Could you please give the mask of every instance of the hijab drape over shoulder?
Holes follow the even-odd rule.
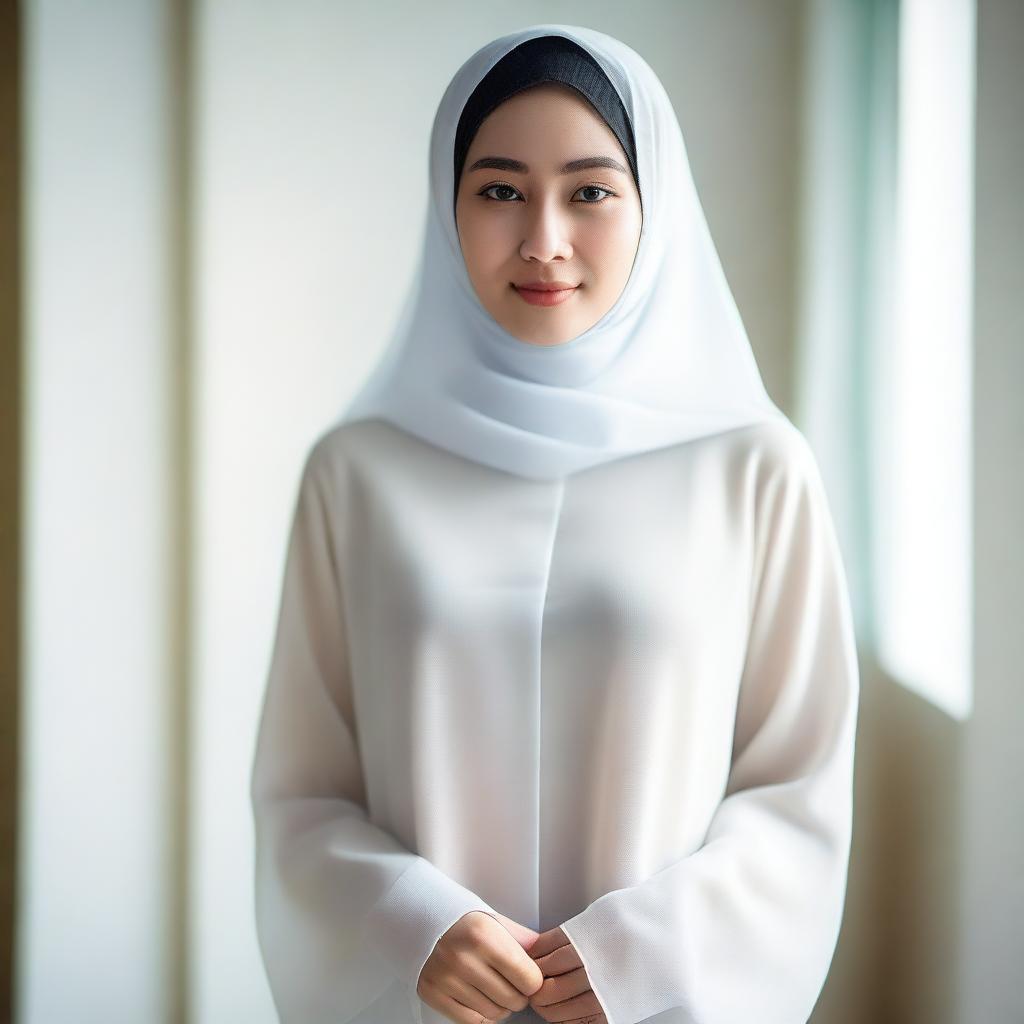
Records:
[[[501,37],[478,50],[458,70],[441,99],[430,136],[430,201],[418,267],[397,326],[375,370],[338,422],[380,417],[430,443],[483,464],[535,479],[555,479],[600,463],[784,415],[766,393],[746,333],[712,241],[694,183],[678,121],[666,91],[649,65],[633,49],[601,32],[574,26],[544,23]],[[570,39],[590,56],[574,73],[564,59],[551,79],[571,82],[594,103],[613,90],[627,121],[605,116],[620,141],[632,135],[644,219],[630,278],[617,301],[598,322],[572,340],[552,345],[531,344],[507,332],[482,305],[466,271],[454,214],[459,121],[483,79],[516,47],[547,35]]]

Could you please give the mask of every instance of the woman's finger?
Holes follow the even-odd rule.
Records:
[[[431,983],[426,983],[420,996],[421,1000],[432,1008],[442,1013],[456,1024],[481,1024],[481,1018],[488,1021],[499,1021],[510,1015],[510,1010],[494,1003],[476,988],[464,982],[455,975],[445,980],[443,989]]]
[[[507,1014],[528,1007],[528,997],[518,990],[500,971],[480,960],[468,960],[460,965],[460,974],[456,979],[462,984],[478,991],[493,1004]]]
[[[536,959],[547,954],[569,942],[568,937],[560,927],[556,927],[540,934],[529,950],[531,956]]]
[[[539,968],[546,977],[564,974],[582,967],[582,962],[575,948],[569,941],[543,956],[536,956],[531,950],[531,955]]]
[[[591,989],[568,1000],[547,1005],[534,1005],[534,1011],[545,1020],[557,1024],[566,1024],[571,1021],[575,1021],[581,1018],[604,1019],[603,1009]]]
[[[530,1005],[539,1010],[540,1007],[559,1003],[592,990],[591,982],[584,968],[580,968],[555,976],[548,976],[539,990],[530,997]]]

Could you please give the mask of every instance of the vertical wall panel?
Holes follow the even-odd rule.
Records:
[[[0,700],[0,1021],[13,1018],[13,964],[19,871],[16,859],[20,756],[21,581],[22,388],[22,326],[21,191],[21,15],[17,4],[0,5],[0,340],[0,554]]]
[[[170,794],[168,733],[171,503],[169,378],[173,378],[168,327],[168,152],[164,6],[159,0],[82,4],[42,1],[24,6],[26,343],[25,390],[25,656],[23,677],[17,1018],[22,1024],[152,1022],[169,1020],[167,887],[174,850],[167,808]]]
[[[973,714],[966,724],[960,855],[962,866],[961,996],[960,1021],[1024,1021],[1024,994],[1020,969],[1024,940],[1024,712],[1024,631],[1021,627],[1024,592],[1024,544],[1020,538],[1024,514],[1024,403],[1021,399],[1024,365],[1024,125],[1020,112],[1024,89],[1024,5],[1017,0],[978,0],[977,159],[975,278],[975,363],[976,435],[974,445],[975,475],[975,669],[977,681]]]

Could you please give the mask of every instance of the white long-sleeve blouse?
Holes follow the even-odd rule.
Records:
[[[378,419],[333,426],[310,447],[298,488],[251,778],[255,834],[255,904],[258,940],[274,1000],[284,1024],[443,1024],[415,992],[420,971],[443,932],[469,911],[498,912],[540,932],[560,925],[577,950],[609,1024],[803,1024],[810,1015],[834,955],[845,899],[852,813],[852,778],[859,685],[856,646],[843,566],[818,466],[804,435],[786,421],[753,425],[611,462],[551,482],[529,480],[453,455]],[[509,1020],[543,1020],[528,1008]]]

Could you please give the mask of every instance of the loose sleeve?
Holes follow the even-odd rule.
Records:
[[[771,469],[757,499],[750,630],[738,697],[731,765],[726,788],[700,848],[638,884],[605,894],[561,926],[576,948],[610,1024],[632,1024],[674,1007],[690,1024],[801,1024],[809,1018],[831,966],[844,908],[852,821],[852,778],[859,681],[855,639],[845,575],[823,485],[811,449],[803,442],[786,464]]]
[[[255,829],[255,913],[258,943],[277,1010],[283,1024],[351,1021],[398,981],[407,987],[409,1019],[421,1021],[421,1003],[415,993],[420,970],[443,932],[469,911],[495,912],[488,904],[422,857],[405,848],[393,834],[371,822],[367,809],[347,650],[347,637],[332,527],[338,516],[321,450],[314,445],[304,465],[290,531],[274,643],[258,729],[249,789]]]

